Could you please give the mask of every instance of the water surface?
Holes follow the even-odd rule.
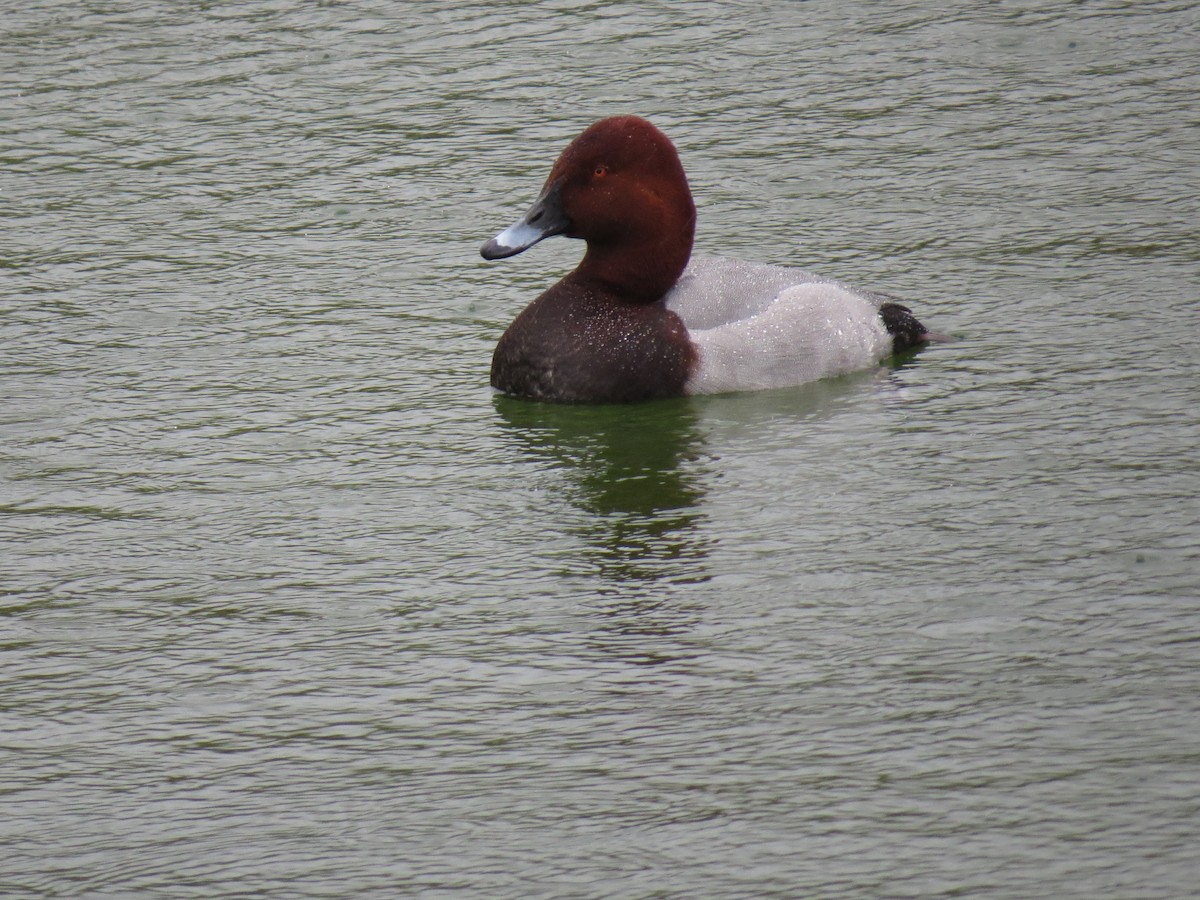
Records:
[[[313,6],[241,1],[221,4],[9,4],[0,27],[0,336],[0,893],[15,896],[797,896],[1182,897],[1194,892],[1200,803],[1200,575],[1195,343],[1200,262],[1198,13],[1192,4],[648,3],[332,3]],[[559,408],[494,397],[486,384],[492,346],[518,309],[578,259],[579,245],[560,239],[504,263],[483,263],[477,247],[530,203],[559,149],[593,119],[620,111],[648,115],[677,141],[699,203],[699,251],[800,265],[907,297],[924,322],[961,338],[881,369],[797,389],[616,408]]]

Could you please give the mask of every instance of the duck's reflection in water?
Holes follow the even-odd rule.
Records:
[[[560,464],[567,477],[562,484],[571,503],[588,514],[583,520],[584,560],[572,560],[574,569],[581,562],[613,582],[703,581],[706,543],[698,536],[702,515],[696,506],[703,497],[702,438],[694,405],[685,399],[629,405],[573,406],[538,403],[495,396],[495,406],[514,443],[536,458]]]

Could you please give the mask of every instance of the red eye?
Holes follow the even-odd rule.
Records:
[[[607,166],[601,164],[595,167],[593,173],[595,177],[602,177],[607,174],[608,170]]]

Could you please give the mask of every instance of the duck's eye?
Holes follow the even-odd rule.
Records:
[[[593,171],[593,175],[598,178],[605,176],[608,172],[608,167],[602,164],[596,166]]]

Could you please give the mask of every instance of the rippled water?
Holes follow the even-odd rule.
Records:
[[[1184,897],[1200,879],[1200,536],[1196,340],[1200,318],[1198,7],[1187,3],[973,4],[456,2],[238,3],[4,3],[0,20],[0,385],[0,894],[7,896],[929,896]],[[510,262],[484,264],[477,247],[530,202],[561,145],[595,118],[618,111],[647,114],[677,141],[698,199],[700,251],[796,264],[907,296],[926,323],[961,337],[894,367],[793,390],[616,408],[556,408],[493,397],[486,383],[492,345],[519,308],[579,257],[575,242],[550,242]]]

